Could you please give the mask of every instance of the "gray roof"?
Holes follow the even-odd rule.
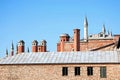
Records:
[[[59,36],[69,36],[69,34],[65,33],[64,33]]]
[[[77,64],[82,63],[120,63],[120,52],[116,51],[89,51],[85,52],[46,52],[30,53],[23,53],[12,56],[9,56],[2,59],[0,59],[0,64],[68,64],[73,63]]]

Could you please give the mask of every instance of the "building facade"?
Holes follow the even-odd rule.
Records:
[[[16,55],[7,57],[1,60],[0,61],[0,76],[1,80],[119,80],[120,78],[119,73],[120,75],[120,52],[118,51],[102,51],[104,52],[98,51],[90,51],[86,52],[40,52],[35,54],[33,53],[23,53]]]
[[[32,46],[31,51],[34,52],[47,52],[47,44],[46,40],[42,40],[40,43],[40,45],[38,45],[38,41],[36,40],[35,39],[32,43]],[[20,54],[25,52],[25,42],[22,40],[20,40],[17,45],[16,48],[16,54]],[[12,42],[11,51],[10,53],[13,57],[14,53],[14,46]],[[28,53],[29,51],[29,47],[27,51]],[[9,51],[5,52],[8,53],[8,52]],[[8,54],[7,53],[7,55],[8,55]]]
[[[110,33],[110,30],[107,35],[106,31],[105,26],[104,24],[102,30],[100,33],[96,34],[92,34],[88,36],[88,22],[86,17],[85,16],[84,25],[84,38],[80,40],[80,29],[74,29],[73,32],[73,37],[70,37],[67,33],[60,35],[60,40],[57,44],[57,52],[47,52],[47,42],[44,40],[42,40],[39,45],[37,40],[33,40],[32,45],[31,52],[29,52],[29,48],[26,53],[25,48],[25,42],[22,40],[19,41],[16,47],[16,55],[14,55],[14,47],[12,42],[11,51],[11,55],[8,55],[8,51],[6,48],[6,57],[0,59],[0,79],[3,80],[120,80],[120,75],[119,77],[120,71],[120,35],[118,34],[113,36],[111,31]]]
[[[105,25],[103,25],[102,31],[100,33],[96,34],[90,34],[88,37],[88,22],[86,17],[85,16],[84,25],[84,38],[82,39],[80,39],[80,29],[74,29],[73,32],[73,36],[75,37],[70,37],[69,34],[65,33],[61,35],[60,34],[60,39],[58,43],[57,44],[57,50],[58,52],[62,52],[77,51],[97,51],[101,50],[105,51],[112,50],[112,51],[117,49],[116,46],[119,40],[120,35],[112,35],[112,32],[108,31],[108,33],[106,33]]]

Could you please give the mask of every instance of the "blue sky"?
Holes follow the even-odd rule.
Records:
[[[56,44],[59,40],[59,35],[63,33],[67,33],[71,36],[73,36],[73,29],[76,28],[80,28],[81,30],[80,35],[82,39],[83,37],[83,25],[84,17],[87,16],[89,25],[89,34],[96,33],[100,32],[103,24],[105,24],[107,31],[108,29],[112,30],[113,34],[120,34],[119,30],[120,22],[120,1],[118,0],[0,0],[0,38],[1,36],[0,43],[0,57],[5,56],[5,51],[7,47],[9,52],[10,52],[10,48],[13,40],[14,46],[14,48],[19,40],[24,40],[26,48],[29,47],[31,51],[31,44],[33,40],[38,40],[38,42],[39,42],[44,39],[47,40],[48,50],[51,51],[56,51]]]

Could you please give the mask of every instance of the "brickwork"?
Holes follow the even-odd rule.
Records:
[[[74,45],[73,43],[74,47],[74,49],[73,47],[74,51],[80,51],[80,29],[74,29]]]
[[[80,44],[81,49],[80,47],[81,52],[82,51],[93,50],[114,50],[114,46],[113,48],[114,44],[114,40],[113,39],[110,39],[106,40],[89,40],[88,42],[84,42]]]
[[[111,51],[115,50],[117,41],[119,40],[120,35],[116,35],[112,38],[105,38],[101,39],[103,38],[99,39],[88,39],[87,41],[81,40],[82,41],[79,40],[80,36],[80,34],[78,34],[79,32],[75,34],[75,30],[74,33],[74,38],[71,42],[70,40],[66,41],[61,41],[58,43],[57,44],[57,51],[60,52],[64,52],[68,51],[66,52],[73,51],[96,51],[100,50],[105,51]],[[60,40],[62,40],[64,39],[60,37]]]
[[[61,65],[63,64],[52,65],[48,64],[50,65],[45,64],[47,65],[34,65],[30,64],[32,65],[0,65],[0,76],[1,80],[120,80],[120,75],[119,77],[120,71],[120,64],[65,64]],[[107,70],[106,73],[107,71],[107,77],[105,78],[100,78],[100,67],[102,66],[106,66]],[[68,67],[68,76],[62,76],[62,67]],[[88,76],[87,73],[87,67],[91,67],[89,66],[93,67],[93,74],[92,76]],[[74,73],[74,67],[80,67],[80,76],[75,76]]]

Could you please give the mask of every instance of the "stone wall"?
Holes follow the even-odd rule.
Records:
[[[33,65],[28,64],[25,64],[21,65],[0,65],[0,80],[120,80],[120,64],[44,64],[46,65],[39,64]],[[100,78],[100,66],[106,66],[107,70],[107,78]],[[75,76],[74,73],[74,67],[80,67],[81,73],[80,71],[80,76]],[[68,76],[62,76],[62,67],[68,67]],[[93,67],[93,74],[92,76],[88,76],[87,73],[87,67],[91,67],[89,66]]]

